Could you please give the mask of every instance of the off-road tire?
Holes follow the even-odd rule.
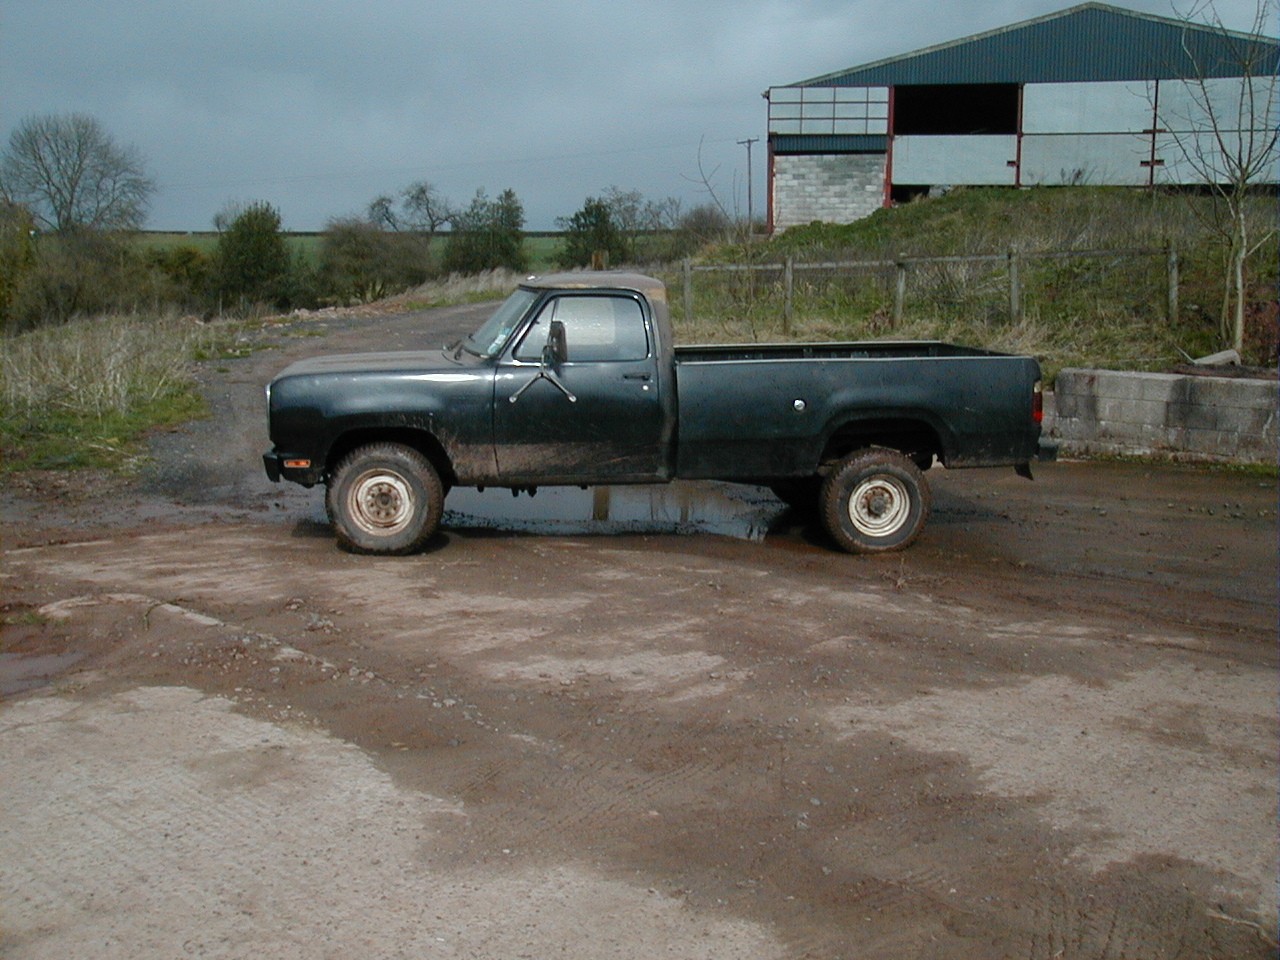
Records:
[[[427,458],[413,448],[398,443],[376,443],[357,448],[343,458],[327,483],[326,508],[340,546],[353,552],[366,554],[401,555],[417,552],[436,532],[443,512],[444,490],[439,474]]]
[[[838,463],[824,481],[820,498],[822,522],[837,545],[847,552],[861,554],[888,552],[905,548],[917,539],[928,518],[931,507],[931,493],[921,471],[910,458],[893,450],[873,448],[856,451]]]

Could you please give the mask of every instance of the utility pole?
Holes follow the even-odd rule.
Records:
[[[748,237],[751,233],[753,228],[753,193],[752,170],[752,145],[760,140],[757,138],[749,138],[741,141],[737,141],[737,145],[745,145],[747,149],[747,175],[748,181],[747,185],[748,203]]]

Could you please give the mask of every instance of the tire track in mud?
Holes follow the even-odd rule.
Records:
[[[773,732],[758,732],[747,749],[725,750],[725,746],[742,740],[739,723],[727,729],[717,717],[707,717],[684,724],[678,738],[670,728],[643,733],[634,726],[622,738],[593,741],[578,723],[533,744],[545,764],[542,794],[534,790],[520,808],[470,809],[478,845],[490,848],[523,842],[554,848],[568,841],[585,853],[630,847],[634,860],[661,869],[670,879],[715,876],[712,892],[701,893],[756,911],[786,913],[786,905],[815,895],[813,875],[822,873],[815,850],[821,843],[818,832],[801,831],[796,816],[783,813],[809,803],[808,791],[783,789],[765,820],[752,813],[753,828],[744,829],[738,807],[759,802],[759,785],[766,777],[772,783],[779,749],[786,750]],[[902,957],[899,947],[923,945],[915,935],[884,933],[888,921],[876,916],[876,932],[854,943],[832,928],[828,916],[788,938],[789,956],[821,956]],[[871,913],[889,913],[912,924],[920,911],[938,910],[946,875],[922,873],[899,881],[865,880]],[[529,772],[491,766],[468,783],[489,786],[496,776],[513,778],[499,794],[517,792],[516,777]],[[743,760],[762,775],[742,787]],[[843,895],[836,895],[839,915],[848,911]],[[729,852],[725,844],[744,843],[742,852]],[[825,883],[834,892],[841,880],[833,877]],[[827,894],[818,894],[815,906],[826,901]],[[916,888],[927,883],[934,889],[924,892]]]
[[[1108,960],[1153,956],[1180,958],[1257,956],[1266,946],[1266,938],[1251,929],[1217,921],[1187,897],[1168,900],[1145,896],[1141,889],[1128,885],[1121,891],[1106,882],[1089,892],[1073,891],[1061,886],[1042,886],[1025,910],[1024,939],[1017,955],[1032,960],[1079,956]]]
[[[703,807],[722,793],[738,758],[732,755],[691,746],[672,756],[669,728],[658,733],[638,731],[626,721],[597,726],[589,709],[575,722],[540,732],[539,736],[518,735],[518,755],[486,760],[460,776],[454,789],[470,810],[472,837],[483,846],[510,845],[514,836],[525,849],[550,848],[582,843],[588,838],[607,845],[638,834],[651,836],[655,821],[669,819],[672,813]],[[679,734],[684,743],[696,743],[703,735],[697,726]],[[502,746],[492,743],[483,748],[486,755]],[[509,803],[510,796],[520,796],[520,803]]]

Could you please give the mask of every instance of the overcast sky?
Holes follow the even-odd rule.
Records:
[[[227,201],[267,200],[281,210],[287,230],[320,230],[331,217],[361,213],[373,197],[424,179],[461,205],[482,187],[493,197],[510,186],[524,202],[528,229],[548,229],[610,186],[683,201],[686,208],[706,200],[698,159],[722,199],[746,214],[747,149],[737,141],[766,136],[763,90],[1071,7],[1070,0],[654,0],[642,3],[576,0],[185,0],[0,0],[0,145],[24,116],[81,111],[96,116],[118,141],[138,147],[157,186],[148,227],[204,231]],[[1250,29],[1256,0],[1217,0],[1227,27]],[[1118,6],[1171,17],[1191,4],[1163,0],[1120,0]],[[753,147],[754,212],[763,214],[765,153],[763,141]]]

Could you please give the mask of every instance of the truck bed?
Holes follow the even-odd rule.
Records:
[[[903,434],[925,430],[937,455],[949,466],[978,466],[1026,462],[1034,459],[1040,426],[1032,420],[1033,388],[1041,373],[1034,359],[933,341],[676,347],[675,371],[678,400],[677,473],[682,477],[728,479],[787,477],[813,471],[836,426],[858,419],[870,433]]]
[[[674,351],[676,363],[694,362],[705,363],[742,361],[860,359],[912,359],[1002,356],[997,352],[955,345],[939,341],[864,341],[856,342],[792,343],[676,346]]]

